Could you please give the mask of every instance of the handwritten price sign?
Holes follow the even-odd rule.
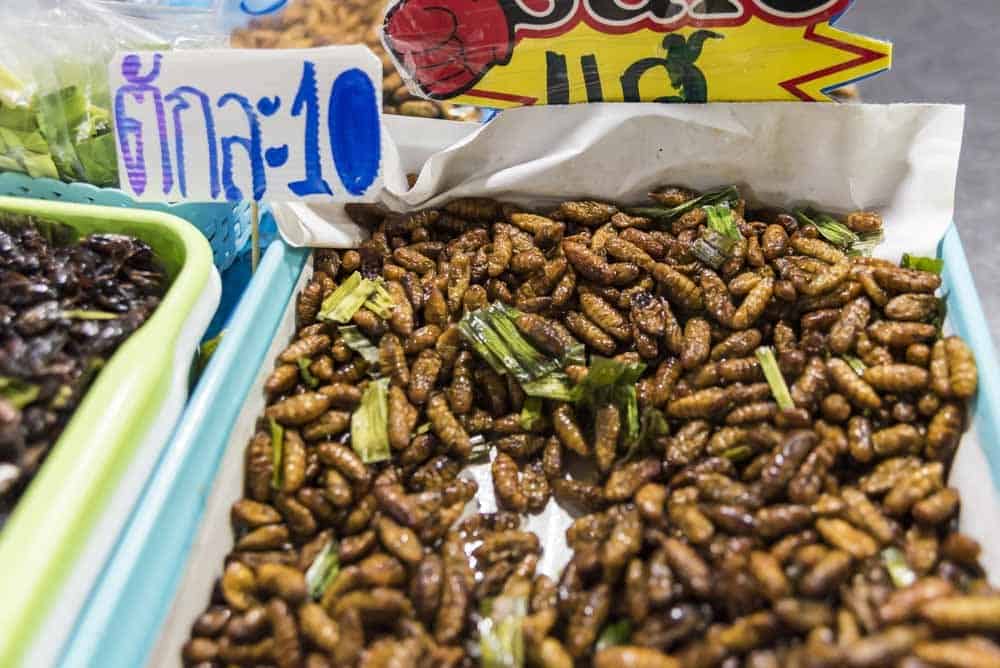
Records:
[[[180,201],[260,200],[265,197],[275,201],[319,199],[362,200],[376,192],[381,180],[381,63],[365,46],[347,46],[300,50],[228,50],[118,53],[109,66],[121,187],[139,200]]]

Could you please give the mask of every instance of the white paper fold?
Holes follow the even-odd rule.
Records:
[[[834,105],[779,103],[693,105],[609,104],[509,109],[468,138],[469,128],[453,123],[446,130],[457,143],[428,157],[413,189],[406,188],[405,172],[414,168],[412,155],[442,144],[442,122],[386,117],[388,133],[399,148],[400,161],[386,159],[384,202],[398,210],[433,206],[459,196],[491,196],[529,206],[542,207],[567,198],[580,197],[642,203],[648,191],[669,183],[704,189],[735,183],[753,203],[780,206],[807,204],[835,212],[876,208],[886,217],[887,239],[878,254],[897,258],[903,251],[931,256],[952,219],[965,108],[947,105]],[[350,224],[339,206],[331,205],[315,216],[279,221],[282,234],[294,245],[343,246]]]

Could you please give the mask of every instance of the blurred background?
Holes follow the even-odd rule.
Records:
[[[865,102],[951,102],[967,104],[966,131],[958,186],[956,221],[992,331],[994,343],[1000,341],[1000,51],[996,36],[996,27],[1000,21],[1000,3],[996,0],[858,0],[840,22],[839,27],[887,39],[895,43],[895,65],[892,71],[859,84],[859,91]]]

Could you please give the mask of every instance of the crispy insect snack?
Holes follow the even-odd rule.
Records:
[[[974,354],[959,338],[940,336],[939,276],[858,255],[862,243],[882,229],[879,215],[860,211],[840,221],[822,214],[751,211],[732,188],[704,194],[669,186],[650,195],[656,205],[636,208],[582,199],[535,212],[481,197],[456,200],[439,209],[397,214],[367,204],[348,211],[373,234],[358,252],[317,251],[316,274],[297,303],[300,329],[266,382],[268,409],[245,453],[246,493],[231,509],[236,539],[212,603],[196,622],[181,655],[188,665],[431,666],[925,666],[995,665],[1000,652],[1000,596],[985,579],[976,542],[956,530],[962,498],[946,481],[978,382]],[[548,511],[554,502],[574,514],[565,538],[572,555],[556,579],[537,573],[545,545],[524,527],[524,516]],[[469,503],[478,494],[497,509],[485,514]],[[465,471],[474,465],[492,484],[478,485]]]

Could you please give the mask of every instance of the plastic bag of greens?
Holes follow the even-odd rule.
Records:
[[[153,8],[123,2],[80,0],[7,0],[0,4],[0,171],[22,172],[30,176],[87,182],[102,187],[118,185],[116,153],[111,119],[107,64],[119,49],[218,45],[225,40],[212,32],[212,19],[207,16],[200,26],[191,23],[180,10],[160,13]],[[184,35],[185,22],[191,30]]]

